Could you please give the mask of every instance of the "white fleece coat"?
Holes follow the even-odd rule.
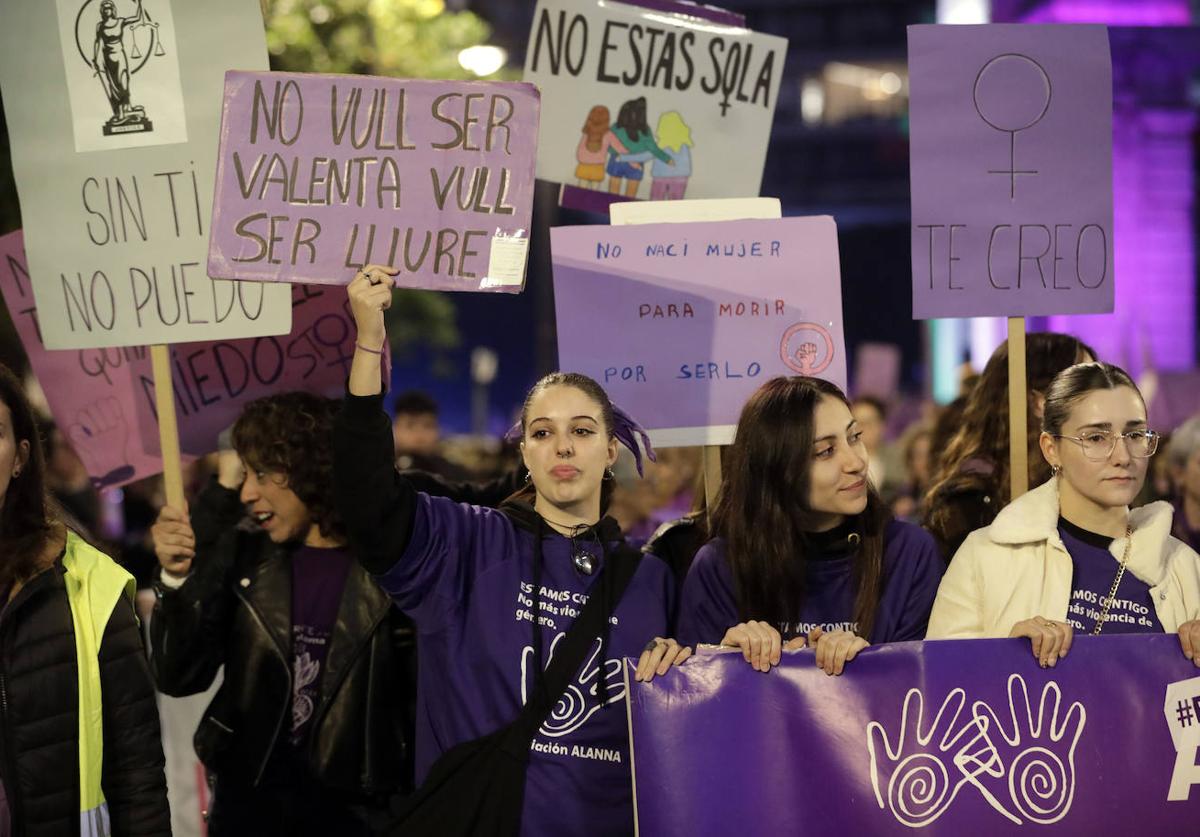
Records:
[[[1004,507],[990,526],[971,532],[953,558],[939,588],[929,622],[927,639],[1007,637],[1015,623],[1037,616],[1065,622],[1071,593],[1073,562],[1058,533],[1059,501],[1056,478],[1051,480]],[[1132,543],[1126,571],[1148,585],[1157,615],[1165,631],[1174,634],[1182,623],[1200,618],[1200,555],[1171,535],[1173,509],[1167,502],[1155,502],[1131,511]],[[1125,546],[1125,538],[1116,539],[1110,546],[1115,577]]]

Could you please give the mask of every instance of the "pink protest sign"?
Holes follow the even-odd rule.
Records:
[[[913,317],[1016,316],[1112,312],[1114,296],[1112,172],[1112,96],[1110,54],[1106,27],[1093,25],[921,25],[908,28],[910,82]]]
[[[346,285],[363,264],[379,263],[397,266],[399,285],[440,290],[519,292],[523,287],[532,205],[540,100],[536,87],[525,83],[401,80],[378,77],[229,71],[226,80],[208,265],[211,277]]]
[[[43,345],[26,263],[22,234],[19,230],[0,238],[0,290],[35,374],[41,384],[57,426],[75,450],[98,488],[117,486],[162,472],[161,459],[145,452],[138,432],[134,383],[129,373],[129,365],[142,359],[149,365],[146,347],[69,350],[46,350]]]
[[[830,217],[553,228],[551,237],[560,369],[588,373],[648,429],[655,444],[665,446],[726,444],[732,441],[740,410],[751,393],[773,376],[803,374],[823,377],[846,388],[846,369],[836,228]]]
[[[343,394],[353,354],[356,331],[344,288],[294,284],[293,289],[293,329],[290,335],[248,338],[171,346],[171,366],[182,452],[199,455],[216,450],[219,434],[234,423],[247,402],[269,395],[298,390],[333,397]],[[158,448],[154,382],[148,354],[131,367],[143,444],[154,451]]]
[[[868,342],[859,344],[856,353],[853,378],[855,396],[868,395],[888,399],[897,394],[899,387],[902,356],[900,347],[894,344]]]

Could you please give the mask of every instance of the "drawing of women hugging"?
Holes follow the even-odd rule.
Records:
[[[609,109],[601,104],[592,107],[582,128],[582,136],[576,151],[577,166],[574,173],[581,188],[599,189],[603,180],[610,147],[623,154],[629,150],[614,134],[609,125],[610,117]]]
[[[672,162],[666,164],[660,159],[655,159],[651,151],[620,155],[617,161],[643,164],[653,159],[651,172],[653,176],[650,200],[676,200],[684,198],[689,177],[692,173],[692,163],[691,154],[692,140],[689,128],[677,111],[667,111],[659,117],[655,139],[659,147],[670,153]]]
[[[651,157],[668,166],[674,165],[673,158],[660,148],[650,131],[647,121],[647,106],[645,97],[625,101],[621,107],[616,123],[612,127],[612,132],[626,148],[626,152],[618,152],[615,147],[609,149],[609,159],[606,170],[609,176],[609,191],[614,194],[621,194],[621,181],[625,180],[625,197],[635,198],[645,173],[642,160],[647,160]],[[648,155],[634,160],[632,156],[628,159],[620,159],[625,155]]]

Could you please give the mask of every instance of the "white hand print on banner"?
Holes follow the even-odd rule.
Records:
[[[1025,681],[1020,675],[1013,674],[1008,681],[1010,729],[1006,729],[994,710],[979,700],[973,706],[973,714],[985,731],[993,727],[999,736],[989,736],[998,756],[999,778],[1005,779],[1009,799],[1017,811],[1014,816],[1001,805],[992,789],[976,781],[977,786],[992,806],[1020,825],[1022,817],[1037,824],[1049,824],[1059,821],[1070,810],[1075,788],[1075,752],[1086,721],[1086,710],[1077,700],[1061,715],[1062,695],[1058,683],[1051,681],[1044,686],[1035,718]],[[996,773],[990,770],[984,772],[994,777]]]
[[[906,694],[901,717],[901,727],[894,747],[880,722],[872,721],[867,726],[868,749],[871,759],[873,788],[880,808],[888,807],[901,824],[915,828],[926,826],[935,821],[949,806],[962,788],[973,776],[961,766],[970,763],[980,772],[990,766],[995,751],[988,752],[986,734],[972,717],[959,724],[966,700],[964,689],[955,689],[948,694],[927,730],[923,730],[924,700],[920,690],[913,688]],[[881,768],[887,768],[886,807],[881,785]],[[980,746],[984,749],[985,759],[977,756]]]
[[[601,650],[601,640],[596,638],[593,644],[593,650],[582,665],[575,682],[569,685],[540,729],[540,733],[548,737],[563,737],[579,729],[602,706],[599,697],[599,682],[600,666],[597,661]],[[620,660],[604,660],[604,676],[607,682],[608,693],[603,705],[607,705],[624,699],[625,689]],[[527,646],[522,649],[521,662],[521,701],[524,706],[536,681],[536,673],[533,669],[533,647]],[[549,656],[546,661],[547,668],[565,633],[558,633],[551,644]]]
[[[923,697],[916,688],[906,694],[898,740],[893,748],[882,725],[876,721],[868,723],[867,738],[875,795],[880,808],[888,808],[900,823],[912,828],[928,825],[945,812],[966,782],[972,783],[995,810],[1014,823],[1052,824],[1062,819],[1070,809],[1075,789],[1075,753],[1087,719],[1084,707],[1077,700],[1062,714],[1062,693],[1056,681],[1044,686],[1035,717],[1024,678],[1015,674],[1008,679],[1008,717],[1011,721],[1007,728],[995,711],[981,700],[973,704],[972,717],[959,727],[958,720],[966,698],[962,689],[955,689],[947,696],[929,731],[922,734]],[[883,772],[889,773],[886,803],[880,786]],[[944,730],[934,749],[928,747],[938,730]]]
[[[1200,784],[1200,767],[1196,763],[1197,752],[1200,748],[1200,676],[1167,685],[1164,711],[1174,746],[1177,753],[1167,797],[1168,801],[1188,801],[1192,785]]]

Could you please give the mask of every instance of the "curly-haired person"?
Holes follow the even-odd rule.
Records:
[[[415,661],[411,625],[349,552],[342,523],[331,502],[332,466],[330,436],[338,402],[303,393],[286,393],[248,403],[232,430],[233,451],[221,452],[218,473],[189,510],[164,507],[152,532],[159,561],[158,601],[151,624],[152,664],[161,691],[178,697],[205,691],[224,664],[224,680],[195,733],[195,749],[216,782],[208,829],[212,835],[368,834],[388,824],[389,799],[411,787],[409,748]]]

